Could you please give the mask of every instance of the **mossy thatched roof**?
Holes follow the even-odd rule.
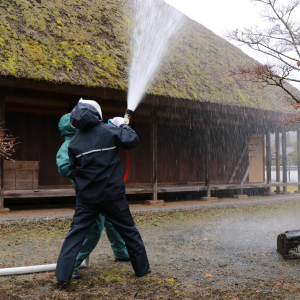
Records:
[[[131,24],[128,6],[130,0],[4,0],[0,1],[0,75],[60,83],[127,90],[127,74],[130,55],[129,41]],[[199,101],[207,101],[274,110],[278,109],[278,98],[283,97],[270,88],[260,89],[254,84],[237,82],[235,79],[226,77],[223,71],[237,64],[253,63],[252,59],[236,48],[201,25],[187,18],[184,30],[179,39],[179,43],[170,60],[166,61],[163,68],[150,88],[147,93]]]

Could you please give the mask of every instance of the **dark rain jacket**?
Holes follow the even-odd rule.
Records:
[[[118,127],[108,124],[104,124],[97,110],[91,105],[83,103],[78,103],[72,112],[70,118],[71,124],[79,130],[70,142],[68,150],[70,162],[69,166],[71,177],[75,182],[77,187],[77,201],[89,203],[97,203],[108,200],[110,201],[120,199],[125,197],[125,187],[122,168],[118,148],[121,147],[129,150],[137,146],[139,142],[137,135],[129,126],[125,125]]]
[[[58,167],[58,171],[62,176],[66,178],[70,178],[69,162],[68,149],[69,144],[74,135],[79,131],[70,125],[70,117],[71,113],[62,116],[58,124],[58,127],[61,132],[61,134],[65,139],[56,156],[56,162]],[[72,180],[72,182],[75,190],[76,190],[76,186]]]

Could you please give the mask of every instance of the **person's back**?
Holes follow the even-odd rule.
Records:
[[[107,125],[102,122],[100,106],[95,101],[87,100],[81,100],[72,111],[70,119],[72,126],[76,127],[79,131],[70,142],[68,150],[70,162],[69,168],[71,177],[75,182],[77,187],[75,211],[72,224],[64,242],[57,263],[56,274],[59,288],[65,289],[71,276],[76,257],[85,238],[94,221],[100,213],[113,225],[124,241],[136,276],[141,277],[151,272],[144,244],[132,217],[126,198],[122,167],[118,151],[118,146],[130,150],[138,145],[139,140],[135,132],[124,123],[124,119],[117,117],[112,119],[112,125]]]
[[[70,119],[72,126],[76,127],[79,131],[70,142],[69,150],[71,178],[76,182],[77,188],[77,199],[84,202],[95,203],[105,200],[115,200],[125,196],[125,187],[122,168],[121,161],[118,151],[118,147],[129,149],[136,147],[139,142],[137,135],[129,126],[125,125],[120,128],[113,125],[103,123],[99,116],[98,112],[91,105],[79,102],[73,111]]]
[[[89,231],[77,257],[76,260],[72,277],[77,279],[81,277],[78,271],[79,267],[84,259],[88,257],[93,250],[97,245],[100,239],[103,229],[104,229],[109,240],[114,256],[117,261],[129,261],[128,253],[125,244],[123,240],[114,228],[112,224],[105,219],[100,213],[93,225]],[[58,124],[58,128],[65,139],[56,156],[56,160],[58,171],[62,176],[66,178],[70,178],[69,163],[68,147],[70,142],[78,130],[71,126],[70,122],[70,118],[71,112],[62,116]],[[73,187],[76,192],[76,184],[72,180]]]

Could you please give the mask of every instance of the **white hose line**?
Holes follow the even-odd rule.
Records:
[[[16,275],[23,274],[35,273],[42,272],[52,271],[56,270],[56,265],[58,264],[47,264],[45,265],[28,266],[20,267],[8,268],[4,268],[0,269],[0,276]],[[81,267],[89,267],[90,265],[91,259],[91,255],[89,255],[82,263],[80,266]]]

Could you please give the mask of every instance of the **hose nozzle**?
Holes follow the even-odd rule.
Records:
[[[124,121],[127,126],[130,122],[131,118],[133,115],[134,111],[130,110],[131,109],[126,109],[124,117]]]

